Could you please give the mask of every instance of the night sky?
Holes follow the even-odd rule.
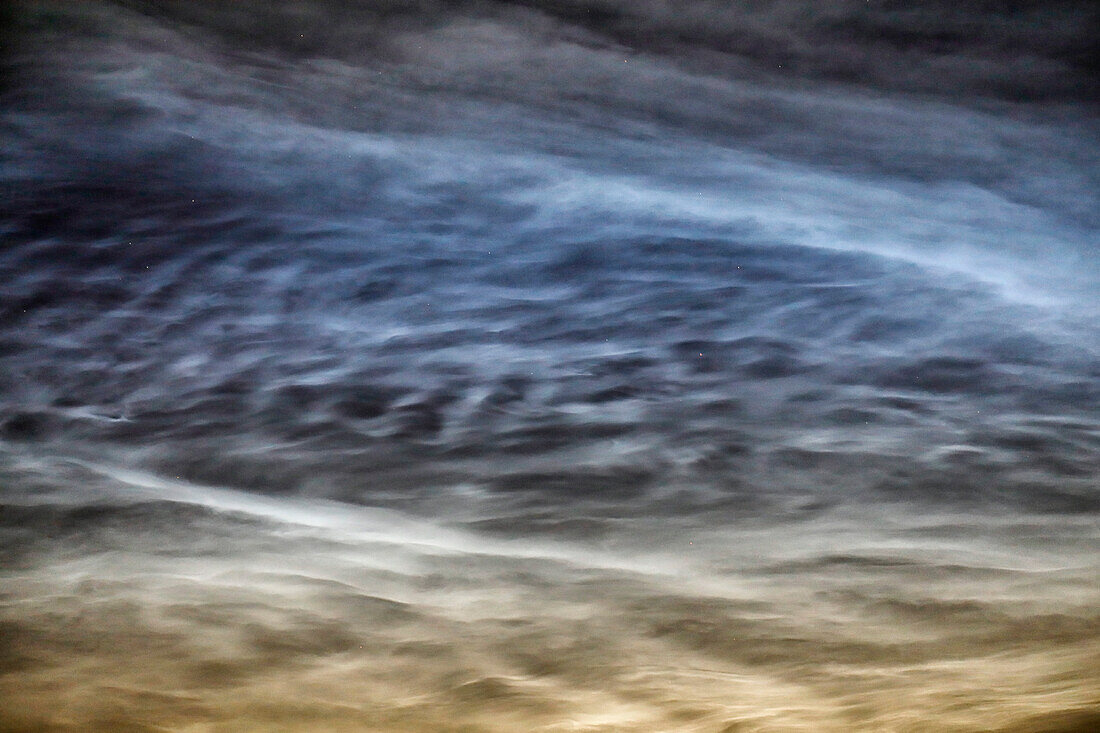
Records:
[[[756,733],[1087,733],[1100,729],[1100,16],[1088,1],[705,0],[17,0],[0,5],[0,732],[286,731]]]

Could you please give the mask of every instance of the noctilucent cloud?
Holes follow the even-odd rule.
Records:
[[[237,731],[770,733],[825,732],[1083,733],[1100,728],[1100,122],[1095,41],[1100,12],[1091,2],[523,0],[15,0],[0,13],[0,729],[14,731]]]

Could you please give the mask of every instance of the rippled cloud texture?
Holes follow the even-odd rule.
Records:
[[[1089,2],[683,2],[607,0],[440,2],[19,1],[4,6],[0,54],[0,730],[23,731],[1093,731],[1100,719],[1100,131],[1095,40],[1100,14]]]

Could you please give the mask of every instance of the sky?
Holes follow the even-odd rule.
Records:
[[[3,10],[0,56],[0,731],[975,731],[1072,733],[1100,726],[1100,132],[1094,40],[1100,13],[1090,2],[491,1],[17,0]]]

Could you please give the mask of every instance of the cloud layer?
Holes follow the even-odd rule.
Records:
[[[0,537],[2,697],[16,701],[0,723],[16,730],[176,729],[573,730],[1087,729],[1095,720],[1097,467],[1100,463],[1099,149],[1089,44],[1096,11],[1087,3],[662,3],[586,3],[22,2],[9,9],[0,118]]]

